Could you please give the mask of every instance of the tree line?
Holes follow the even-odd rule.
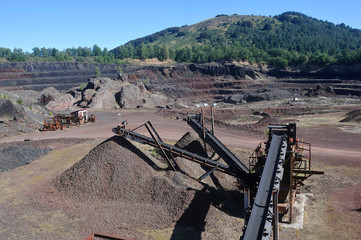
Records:
[[[326,66],[332,64],[345,64],[347,65],[361,62],[361,48],[356,50],[345,49],[339,50],[334,55],[319,51],[301,53],[297,51],[291,51],[281,48],[273,48],[265,50],[255,47],[243,47],[239,44],[230,45],[224,44],[213,46],[210,44],[195,46],[188,46],[177,49],[169,49],[163,45],[142,44],[136,47],[129,45],[123,45],[115,49],[111,52],[106,50],[100,50],[96,47],[90,48],[69,48],[64,51],[60,51],[54,48],[34,48],[32,53],[24,52],[20,49],[15,48],[14,50],[6,48],[0,48],[0,57],[9,61],[19,62],[26,61],[68,61],[93,62],[111,64],[121,64],[127,59],[135,59],[144,60],[150,58],[156,58],[161,61],[169,59],[177,62],[192,63],[202,63],[233,60],[242,61],[246,61],[253,63],[269,64],[282,67],[291,66],[300,66],[308,64],[313,64],[321,66]]]
[[[85,47],[72,48],[68,48],[62,51],[55,48],[35,47],[33,48],[31,53],[25,52],[20,48],[14,48],[13,50],[6,48],[0,47],[0,57],[6,60],[15,62],[30,61],[63,61],[68,62],[72,61],[85,62],[93,62],[111,64],[119,64],[124,62],[120,59],[116,59],[114,54],[106,48],[102,49],[96,45],[91,48]]]

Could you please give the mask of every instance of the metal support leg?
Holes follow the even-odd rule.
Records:
[[[211,109],[211,114],[212,128],[212,133],[215,137],[215,133],[214,118],[214,111],[212,106]]]
[[[202,125],[203,136],[204,148],[206,155],[208,155],[207,152],[207,146],[205,138],[206,138],[205,124],[204,111],[202,107],[201,109]]]
[[[155,129],[150,121],[149,121],[144,125],[147,125],[148,124],[157,137],[160,142],[164,142],[163,141],[158,133]],[[175,160],[175,159],[171,152],[169,152],[169,154],[172,159],[175,166],[174,167],[179,169],[179,167]]]
[[[278,192],[273,192],[273,205],[274,209],[273,210],[274,216],[273,223],[273,240],[279,240],[279,224],[278,207]]]
[[[155,142],[160,150],[161,150],[162,154],[168,163],[169,167],[171,167],[173,171],[177,171],[176,170],[174,166],[170,160],[167,155],[164,151],[162,147],[159,143],[159,142],[155,137],[151,130],[150,129],[147,124],[145,125],[148,131]]]
[[[290,159],[290,184],[289,199],[290,203],[289,208],[289,223],[292,223],[293,207],[293,174],[294,160],[292,156]]]
[[[212,169],[204,174],[199,178],[198,177],[198,181],[201,181],[205,178],[211,174],[215,171],[218,170],[218,167],[216,167]]]

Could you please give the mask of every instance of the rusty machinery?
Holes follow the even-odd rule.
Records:
[[[311,170],[311,144],[299,141],[296,135],[296,123],[291,123],[280,125],[269,125],[269,132],[267,142],[259,145],[250,157],[248,167],[244,164],[219,140],[214,135],[213,107],[210,107],[211,111],[212,129],[210,132],[206,127],[205,118],[205,108],[201,108],[201,112],[197,114],[188,115],[187,123],[195,130],[204,142],[205,148],[211,147],[225,163],[221,163],[163,142],[150,121],[132,130],[125,129],[126,125],[113,128],[113,132],[123,137],[148,145],[159,148],[164,157],[169,165],[170,169],[175,170],[179,169],[174,157],[178,156],[201,164],[210,167],[210,170],[203,175],[199,177],[200,181],[211,174],[216,170],[235,177],[243,183],[245,208],[246,216],[243,236],[241,238],[246,240],[263,239],[269,239],[273,230],[273,238],[278,240],[278,213],[284,214],[289,213],[289,221],[292,222],[292,205],[295,195],[303,184],[303,181],[314,174],[323,174],[323,172]],[[149,137],[136,133],[135,130],[142,126],[146,127],[151,136]]]
[[[57,118],[45,118],[44,121],[42,131],[54,131],[60,129],[60,125],[61,125]]]
[[[60,129],[62,130],[73,125],[80,125],[81,123],[94,122],[96,121],[96,118],[94,114],[89,115],[87,109],[81,109],[67,114],[57,114],[53,117],[44,119],[44,122],[42,130],[45,131],[54,131]]]

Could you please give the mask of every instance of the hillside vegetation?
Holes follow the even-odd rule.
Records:
[[[226,60],[239,60],[284,66],[293,65],[303,65],[309,63],[320,65],[327,65],[335,63],[344,64],[349,64],[361,61],[361,30],[353,29],[343,24],[338,25],[325,21],[321,21],[296,12],[287,12],[274,17],[233,15],[229,16],[223,15],[189,26],[169,28],[151,35],[131,41],[124,45],[112,50],[117,58],[141,58],[156,57],[161,58],[168,57],[178,62],[195,62],[199,63]],[[165,53],[159,52],[162,48]]]
[[[10,61],[48,60],[65,61],[89,61],[105,63],[121,63],[121,60],[130,59],[137,59],[144,60],[150,58],[157,58],[161,61],[169,59],[179,62],[190,62],[199,63],[234,60],[254,63],[269,64],[284,67],[311,64],[322,66],[333,64],[352,64],[361,62],[361,30],[351,28],[343,24],[338,25],[325,21],[318,20],[297,12],[286,12],[273,17],[236,15],[229,16],[221,15],[190,26],[174,27],[131,41],[110,51],[106,49],[102,50],[96,45],[91,48],[68,49],[61,51],[54,49],[34,48],[32,53],[22,53],[21,49],[14,49],[13,53],[10,49],[0,48],[0,57]]]

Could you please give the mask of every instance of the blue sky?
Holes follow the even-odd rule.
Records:
[[[95,44],[102,48],[106,47],[110,50],[131,40],[148,35],[166,28],[175,26],[190,25],[214,17],[219,14],[259,15],[272,16],[280,14],[286,11],[297,11],[318,19],[325,20],[337,24],[344,23],[351,27],[361,29],[361,0],[345,0],[341,1],[329,0],[209,0],[147,0],[131,1],[113,0],[2,0],[0,6],[0,19],[1,25],[0,46],[12,49],[16,47],[31,52],[33,47],[54,47],[60,50],[70,47],[91,47]]]

